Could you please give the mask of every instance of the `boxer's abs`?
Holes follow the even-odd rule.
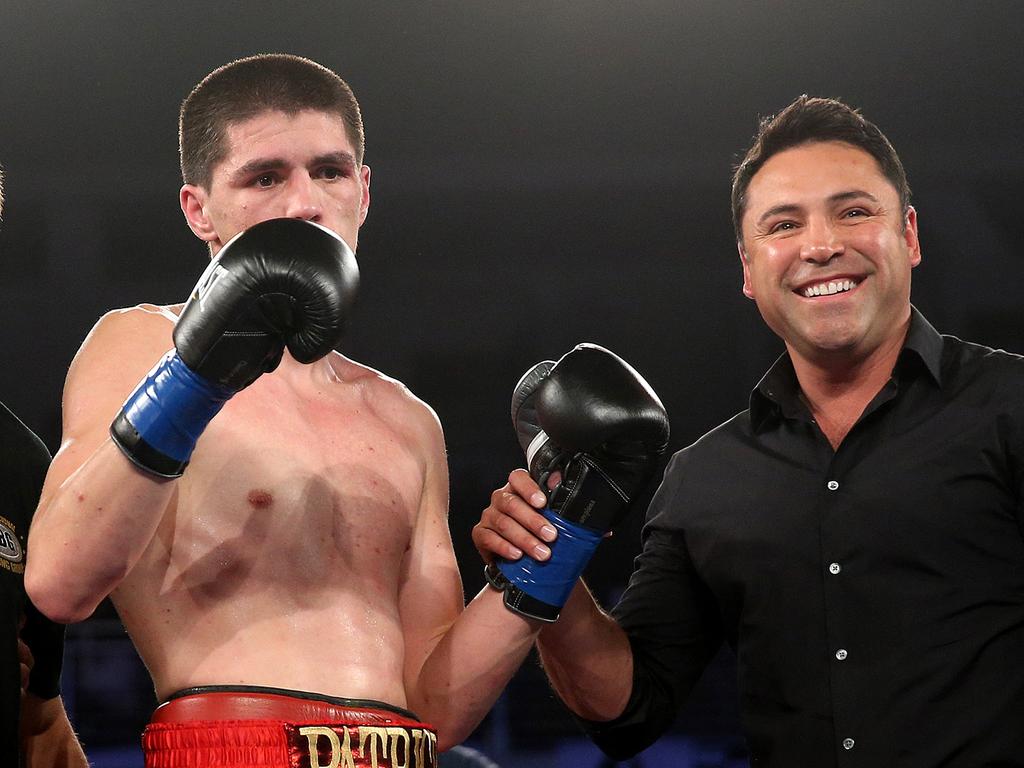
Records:
[[[340,594],[329,607],[320,609],[282,599],[268,603],[240,596],[236,604],[237,616],[227,616],[162,602],[155,620],[145,612],[125,611],[125,600],[116,601],[127,628],[152,676],[160,700],[183,688],[208,685],[257,685],[278,688],[287,687],[340,697],[381,700],[403,707],[406,703],[401,673],[403,641],[395,610],[384,611],[362,599]]]

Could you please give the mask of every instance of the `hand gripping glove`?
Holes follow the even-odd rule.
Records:
[[[198,437],[228,399],[279,364],[285,346],[298,362],[310,363],[323,357],[340,343],[358,286],[358,269],[353,252],[339,236],[324,227],[299,219],[273,219],[254,225],[228,242],[201,276],[179,318],[173,333],[174,349],[164,356],[131,394],[110,427],[111,436],[123,453],[140,468],[162,477],[179,477],[186,467]]]
[[[516,386],[512,400],[512,418],[520,444],[526,453],[529,472],[549,498],[543,514],[559,532],[548,560],[542,563],[526,556],[515,562],[500,560],[485,571],[492,586],[504,592],[504,603],[509,609],[533,619],[553,622],[604,534],[624,516],[634,495],[647,484],[669,442],[669,421],[663,405],[646,381],[626,362],[601,346],[581,343],[555,363],[544,361],[531,368]],[[555,470],[562,474],[556,487],[548,489],[548,479]]]

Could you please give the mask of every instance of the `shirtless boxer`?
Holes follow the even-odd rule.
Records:
[[[486,588],[463,610],[462,586],[447,526],[448,479],[441,428],[434,413],[400,384],[323,346],[296,354],[291,340],[276,369],[248,381],[231,363],[272,368],[275,349],[244,349],[237,336],[213,333],[196,304],[237,292],[213,287],[215,267],[200,280],[190,308],[143,305],[106,314],[91,332],[70,367],[65,389],[63,441],[47,479],[31,538],[36,551],[25,582],[43,612],[63,622],[83,620],[109,593],[152,676],[161,704],[144,736],[148,765],[172,766],[231,759],[249,766],[425,766],[472,731],[530,648],[540,624],[504,609],[499,592]],[[359,108],[349,88],[335,74],[306,59],[276,54],[239,60],[209,74],[186,99],[181,111],[182,210],[192,230],[218,258],[232,257],[229,273],[256,274],[263,259],[279,266],[353,252],[371,200]],[[344,307],[329,320],[295,312],[288,330],[306,339],[332,331],[344,318]],[[331,231],[291,222],[304,232],[294,254],[266,237],[282,217],[313,222]],[[301,277],[286,302],[298,307],[307,297],[346,290],[344,276],[317,287]],[[282,310],[258,330],[282,344]]]

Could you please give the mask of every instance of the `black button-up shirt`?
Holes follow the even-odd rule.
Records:
[[[613,614],[630,637],[635,659],[634,692],[624,714],[613,723],[583,723],[600,747],[619,757],[642,750],[671,724],[682,700],[724,639],[736,650],[743,722],[753,765],[811,768],[846,767],[1024,766],[1024,516],[1021,505],[1024,476],[1024,358],[940,335],[914,310],[908,336],[892,376],[835,452],[802,401],[789,357],[780,358],[753,391],[749,408],[674,456],[649,511],[642,550],[628,589]]]

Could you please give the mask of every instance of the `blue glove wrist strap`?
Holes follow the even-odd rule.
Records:
[[[173,477],[180,475],[187,464],[200,434],[233,394],[233,390],[211,382],[191,371],[173,350],[163,357],[127,399],[111,429],[115,442],[134,463],[158,475]]]
[[[551,557],[542,563],[525,555],[515,562],[499,561],[497,567],[510,583],[531,597],[549,605],[560,607],[565,604],[575,584],[603,537],[601,532],[568,522],[546,508],[541,512],[558,531],[558,536],[551,546]]]

